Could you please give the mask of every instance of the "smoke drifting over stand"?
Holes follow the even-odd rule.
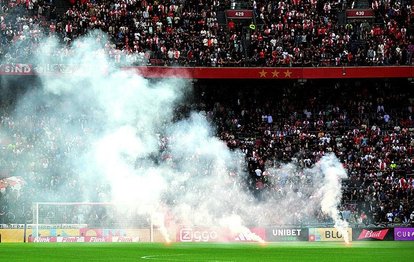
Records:
[[[18,164],[18,174],[36,180],[63,182],[57,187],[49,190],[36,188],[31,184],[25,185],[33,188],[33,201],[102,201],[126,204],[129,209],[144,214],[168,214],[175,224],[215,226],[227,226],[233,231],[244,231],[246,225],[270,225],[303,224],[317,221],[322,211],[343,227],[337,209],[341,196],[341,179],[346,178],[346,173],[334,155],[325,156],[313,169],[301,169],[293,163],[279,167],[268,166],[272,188],[263,192],[259,200],[247,189],[244,156],[240,151],[228,149],[226,145],[215,136],[214,128],[203,113],[193,111],[188,118],[175,120],[175,111],[180,103],[185,103],[185,97],[191,96],[191,84],[185,80],[175,79],[150,81],[130,72],[121,70],[113,66],[105,55],[102,38],[98,35],[74,41],[73,57],[66,62],[75,66],[78,70],[69,74],[40,76],[41,88],[31,90],[21,97],[12,113],[15,123],[1,130],[2,135],[11,139],[18,137],[13,154]],[[50,38],[44,44],[34,64],[47,64],[49,50],[60,46]]]

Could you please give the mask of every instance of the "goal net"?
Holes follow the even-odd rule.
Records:
[[[33,223],[31,227],[30,241],[42,241],[49,242],[50,237],[61,237],[62,233],[57,233],[56,229],[67,229],[63,231],[65,236],[74,237],[83,237],[80,242],[88,242],[89,238],[85,241],[85,237],[93,236],[94,237],[102,237],[102,242],[106,242],[106,237],[111,236],[122,237],[129,242],[129,238],[124,238],[127,236],[135,237],[134,241],[139,234],[140,241],[159,241],[157,237],[159,229],[158,225],[153,225],[153,215],[147,213],[143,213],[139,210],[121,205],[116,205],[112,203],[92,202],[35,202],[33,205]],[[63,242],[69,239],[63,239]],[[51,229],[55,229],[52,233]]]

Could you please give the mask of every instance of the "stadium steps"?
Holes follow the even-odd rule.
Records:
[[[227,21],[225,11],[217,11],[216,18],[217,16],[217,21],[220,26],[225,26],[227,25]]]
[[[55,0],[56,11],[58,15],[62,16],[72,5],[71,4],[68,0]]]
[[[363,9],[370,8],[370,5],[368,0],[357,0],[354,7],[356,9]]]
[[[346,23],[346,14],[345,10],[341,11],[338,11],[337,16],[339,26],[340,25],[345,25]]]
[[[367,44],[368,43],[364,40],[352,40],[354,41],[350,41],[350,50],[354,52],[359,48],[365,49],[365,48]]]

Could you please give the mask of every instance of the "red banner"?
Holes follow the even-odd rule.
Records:
[[[199,67],[180,67],[176,68],[170,67],[124,67],[124,70],[129,70],[148,78],[175,78],[198,79],[256,79],[277,80],[300,79],[343,79],[366,78],[414,78],[414,66],[392,66],[388,67],[372,66],[360,67],[356,66],[354,67],[327,67],[315,68],[301,67],[295,68],[289,67],[267,68],[247,68],[243,67],[225,68]]]
[[[253,17],[253,11],[251,10],[247,10],[241,9],[243,10],[226,10],[226,14],[228,19],[252,19]]]
[[[414,78],[414,66],[372,66],[338,67],[323,67],[319,68],[307,67],[278,67],[274,68],[268,67],[227,67],[223,68],[205,67],[172,67],[156,66],[146,67],[133,66],[129,67],[124,67],[121,69],[136,73],[147,78],[173,78],[196,79],[255,79],[278,80],[301,79],[344,79],[367,78]],[[71,75],[78,74],[88,74],[88,72],[79,72],[78,68],[74,65],[56,64],[47,64],[34,66],[30,64],[0,64],[0,75],[52,75],[67,74]]]
[[[371,9],[349,9],[347,10],[346,11],[346,17],[349,19],[362,18],[360,19],[369,18],[374,18],[375,15],[373,10]]]
[[[363,229],[358,238],[358,240],[367,239],[373,239],[384,240],[384,238],[388,232],[389,230],[390,229],[375,230],[377,231],[371,230],[369,230]]]

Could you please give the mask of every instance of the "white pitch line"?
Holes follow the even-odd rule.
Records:
[[[175,255],[152,255],[142,256],[141,259],[154,260],[160,260],[162,259],[164,261],[183,261],[182,259],[168,258],[171,257],[182,256],[186,254],[177,254]]]
[[[142,256],[141,259],[152,260],[172,261],[194,261],[194,259],[186,260],[188,259],[178,258],[172,258],[170,257],[184,256],[187,254],[176,254],[174,255],[150,255]],[[232,262],[234,261],[228,260],[206,260],[206,262]]]

